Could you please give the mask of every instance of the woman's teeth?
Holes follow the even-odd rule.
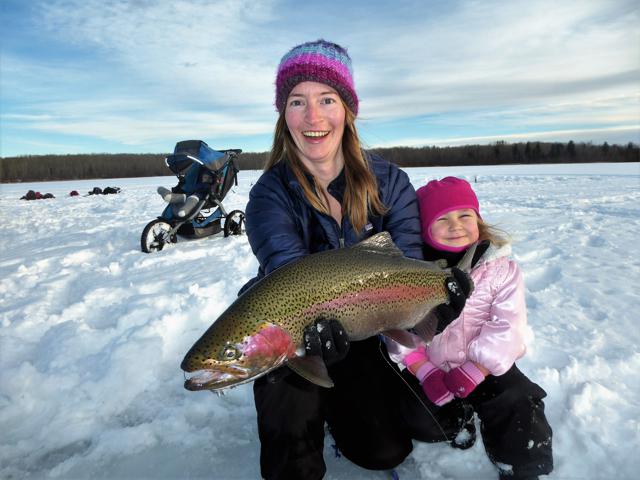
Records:
[[[329,132],[327,131],[305,131],[301,133],[306,137],[323,137],[327,135],[328,135]]]

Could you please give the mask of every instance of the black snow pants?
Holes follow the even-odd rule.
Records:
[[[282,376],[276,372],[254,381],[254,392],[261,449],[260,461],[262,477],[267,480],[300,479],[311,480],[322,479],[326,470],[323,455],[326,422],[340,452],[352,462],[366,469],[385,470],[399,465],[413,449],[412,439],[427,442],[450,441],[459,432],[469,411],[461,402],[453,402],[440,408],[430,404],[424,395],[417,380],[405,370],[402,374],[389,358],[382,342],[376,337],[352,343],[346,359],[328,369],[335,386],[329,389],[317,386],[292,373]]]
[[[550,473],[553,469],[552,446],[552,430],[545,416],[543,399],[547,394],[541,387],[531,381],[515,365],[501,376],[488,376],[466,399],[476,412],[480,420],[481,434],[486,452],[492,462],[513,478],[526,478]]]

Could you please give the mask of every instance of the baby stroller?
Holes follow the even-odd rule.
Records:
[[[242,150],[234,149],[218,151],[210,148],[203,140],[189,140],[176,143],[173,155],[166,157],[165,162],[169,168],[178,178],[178,185],[170,189],[158,187],[157,192],[168,204],[160,216],[146,225],[141,235],[141,250],[146,253],[162,250],[166,244],[176,243],[178,235],[191,239],[203,238],[223,231],[225,236],[242,234],[244,230],[244,211],[234,210],[228,213],[221,203],[232,186],[237,184],[237,168],[234,161]]]

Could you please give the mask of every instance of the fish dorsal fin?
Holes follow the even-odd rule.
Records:
[[[383,231],[372,236],[354,245],[349,248],[356,250],[364,250],[392,256],[404,256],[401,250],[394,243],[389,232]]]
[[[287,365],[295,372],[307,380],[315,384],[327,388],[335,386],[329,375],[324,362],[320,356],[313,356],[305,356],[292,358],[288,360]]]

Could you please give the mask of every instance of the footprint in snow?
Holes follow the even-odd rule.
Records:
[[[532,292],[539,292],[558,282],[562,276],[562,272],[560,266],[544,266],[536,269],[525,271],[525,282],[527,289]]]

